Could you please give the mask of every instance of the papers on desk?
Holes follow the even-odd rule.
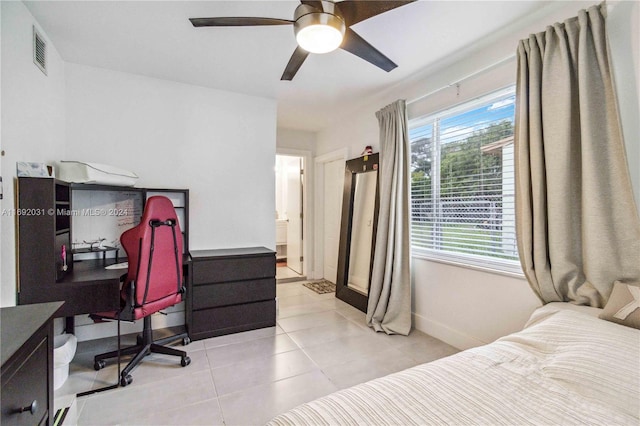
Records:
[[[108,270],[115,269],[127,269],[128,267],[128,262],[123,262],[121,263],[113,264],[105,267],[105,269],[110,269]]]

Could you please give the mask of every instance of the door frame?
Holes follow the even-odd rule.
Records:
[[[303,259],[302,264],[303,276],[310,277],[314,270],[314,264],[312,254],[312,250],[314,241],[313,226],[314,219],[311,213],[313,208],[313,200],[309,197],[313,197],[314,172],[312,158],[312,152],[308,150],[304,150],[276,147],[276,156],[287,156],[302,157],[304,167],[303,190],[302,194],[303,230],[302,253]],[[275,221],[274,223],[274,234],[275,232]]]
[[[314,158],[315,174],[315,185],[314,189],[315,193],[315,233],[314,237],[315,245],[313,264],[316,266],[313,271],[313,279],[320,279],[324,278],[324,211],[323,207],[324,203],[324,172],[325,164],[337,160],[345,160],[345,165],[349,155],[348,148],[345,147]]]

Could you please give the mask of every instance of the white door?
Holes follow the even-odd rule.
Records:
[[[287,187],[287,217],[288,221],[287,230],[287,266],[298,274],[303,274],[302,249],[302,228],[303,224],[302,217],[302,158],[296,157],[284,157],[288,160],[285,163],[285,168]]]
[[[340,235],[342,208],[342,201],[344,184],[345,162],[343,159],[330,162],[324,164],[324,243],[324,279],[336,283]]]

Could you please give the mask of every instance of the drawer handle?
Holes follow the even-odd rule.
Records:
[[[37,400],[33,400],[33,402],[28,406],[16,409],[15,412],[17,413],[21,413],[29,411],[33,416],[36,412],[38,407]]]

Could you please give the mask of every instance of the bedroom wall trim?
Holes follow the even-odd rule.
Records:
[[[484,345],[491,342],[486,342],[475,338],[458,330],[452,328],[444,324],[415,313],[412,313],[412,317],[414,328],[445,342],[461,350],[464,350]]]

